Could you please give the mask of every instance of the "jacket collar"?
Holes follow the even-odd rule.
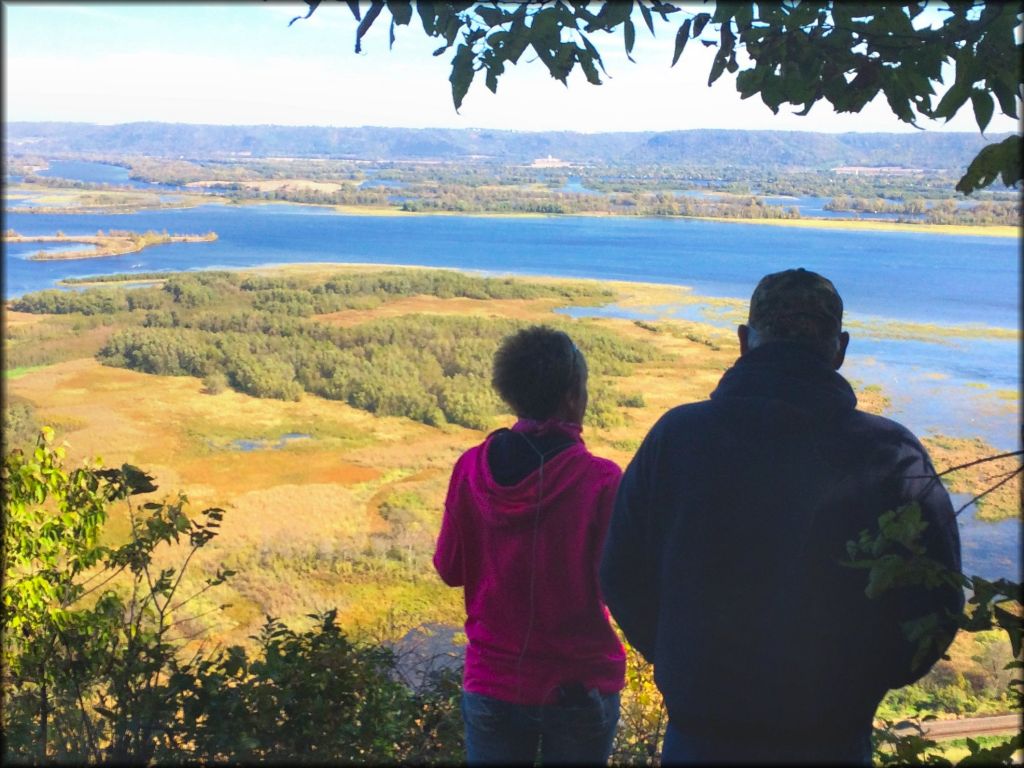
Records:
[[[797,343],[780,341],[768,343],[749,351],[744,355],[725,373],[711,396],[713,402],[733,398],[749,398],[781,401],[802,411],[815,412],[831,412],[855,409],[857,402],[856,396],[846,379],[806,346]]]

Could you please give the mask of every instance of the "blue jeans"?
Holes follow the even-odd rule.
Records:
[[[593,688],[586,696],[585,702],[568,704],[525,705],[506,702],[482,695],[463,691],[462,703],[468,765],[503,764],[534,764],[539,748],[542,765],[572,764],[605,765],[610,755],[619,717],[620,698],[618,693],[603,695]]]
[[[769,743],[761,739],[744,738],[743,732],[738,730],[734,738],[712,738],[695,736],[678,731],[670,724],[666,730],[661,757],[661,766],[677,765],[778,763],[783,764],[807,763],[819,765],[832,765],[836,764],[872,766],[872,747],[870,733],[846,742],[821,742]]]

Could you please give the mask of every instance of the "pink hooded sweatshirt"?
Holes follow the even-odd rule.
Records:
[[[613,462],[593,456],[584,446],[579,426],[557,423],[571,443],[514,486],[499,485],[492,476],[486,455],[494,434],[459,457],[452,474],[433,565],[447,585],[464,587],[468,644],[464,670],[464,690],[517,704],[552,704],[558,701],[558,687],[574,681],[609,695],[624,687],[625,651],[612,627],[599,590],[598,566],[621,472]],[[525,432],[537,428],[536,422],[520,421],[512,430]]]

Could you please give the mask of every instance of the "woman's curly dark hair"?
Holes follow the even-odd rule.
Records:
[[[543,326],[532,326],[504,338],[494,357],[492,384],[501,398],[521,417],[544,420],[553,416],[570,388],[578,385],[580,373],[577,357],[580,353],[569,336],[564,332]]]

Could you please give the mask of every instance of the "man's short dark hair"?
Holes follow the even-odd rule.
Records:
[[[544,420],[554,415],[566,394],[579,380],[578,350],[567,333],[544,326],[531,326],[506,337],[502,342],[494,357],[492,383],[499,396],[521,417]]]

